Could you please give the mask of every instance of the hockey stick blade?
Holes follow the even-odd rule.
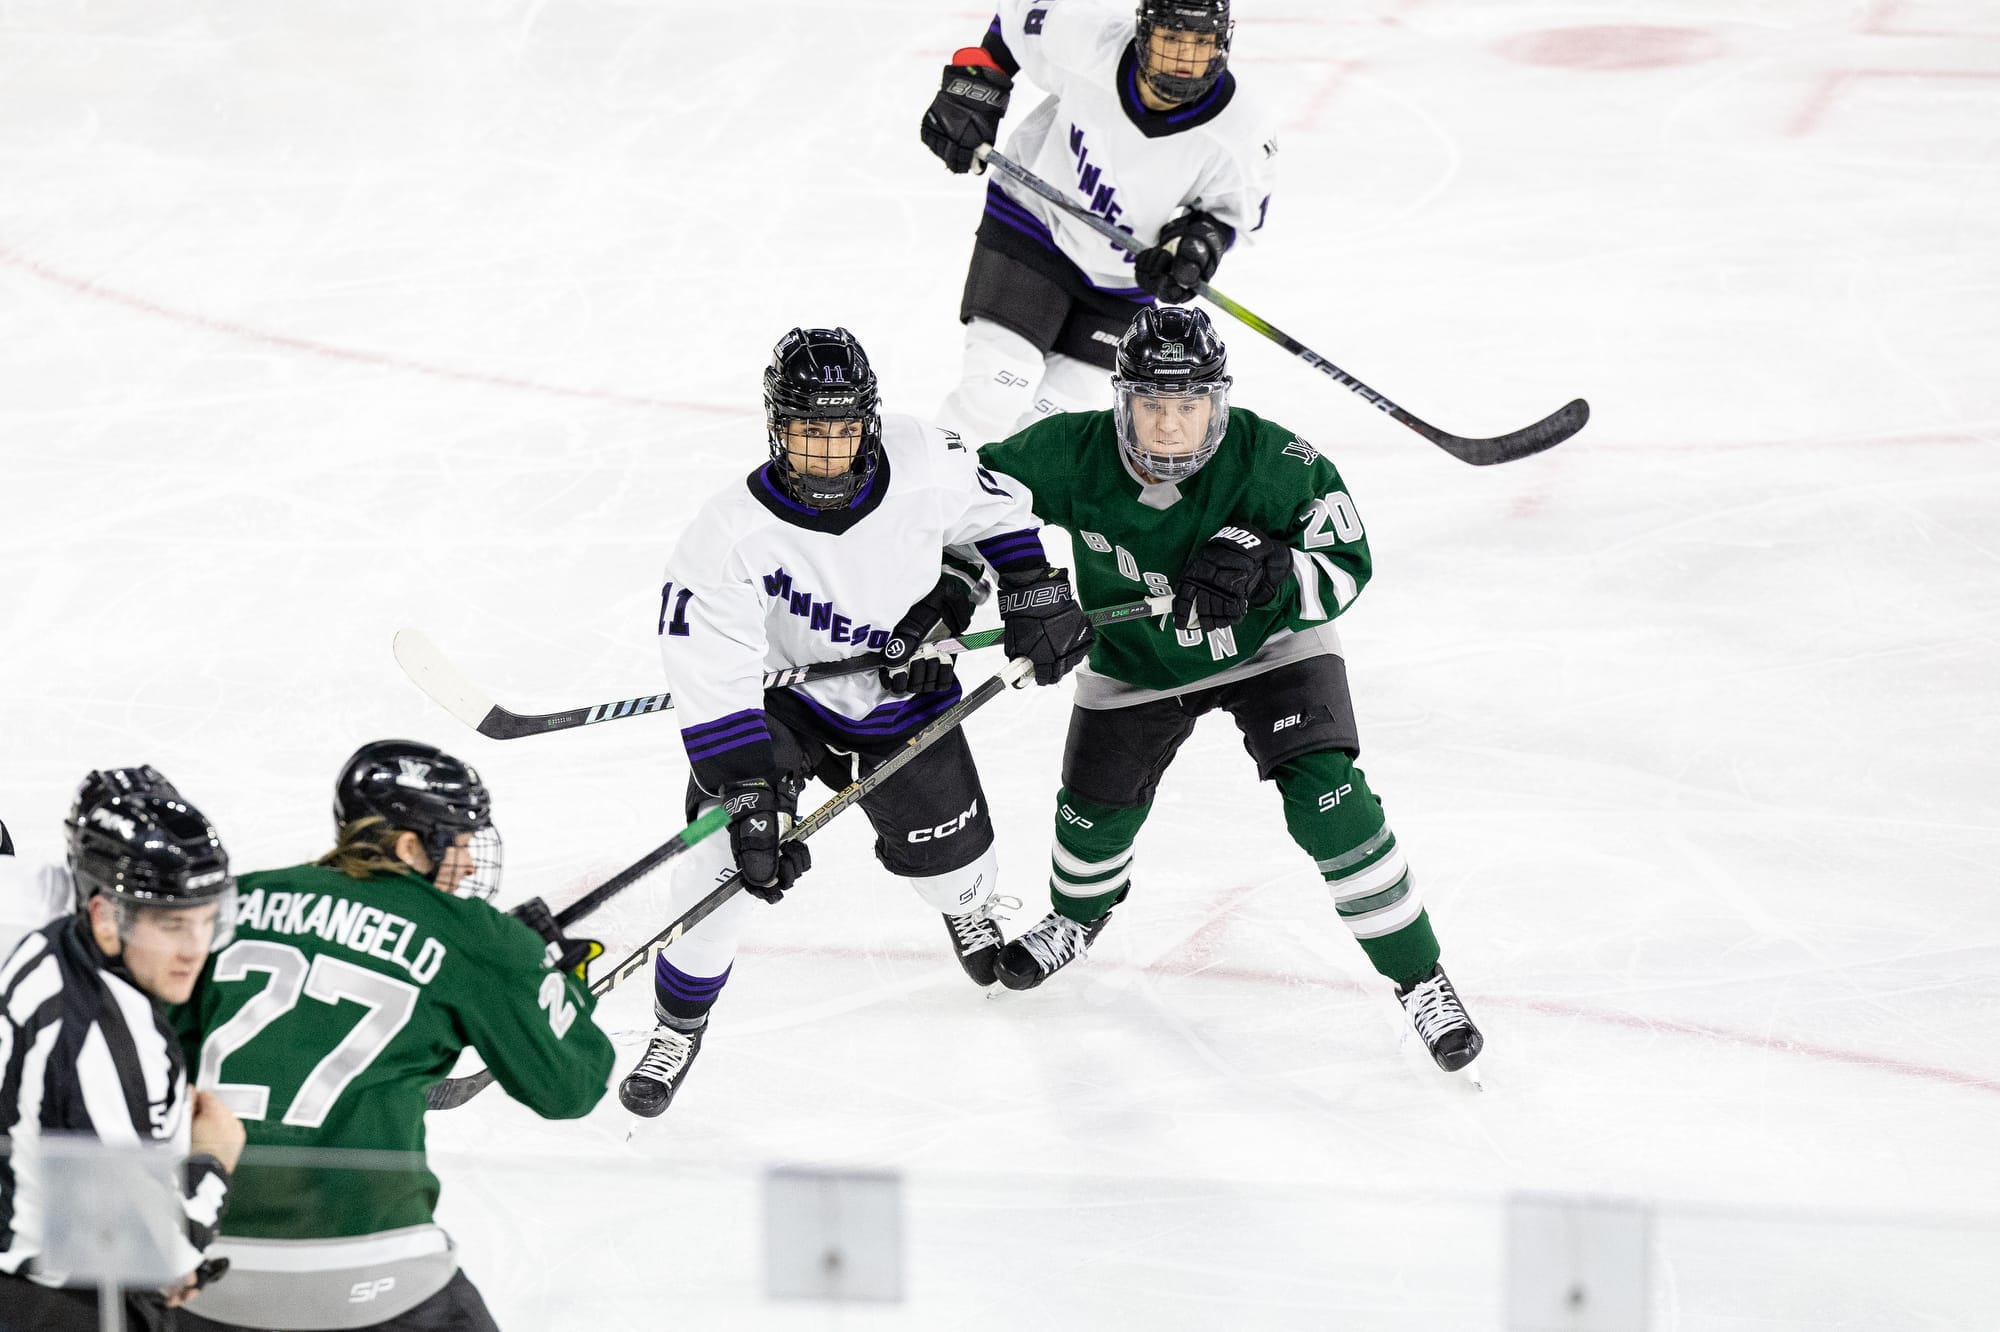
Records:
[[[1238,302],[1203,282],[1195,287],[1200,296],[1275,343],[1459,460],[1480,467],[1517,460],[1554,447],[1581,430],[1590,417],[1587,403],[1579,398],[1534,425],[1491,439],[1475,439],[1445,433],[1412,414]],[[1076,218],[1119,247],[1136,256],[1143,248],[1136,238],[1074,202],[1055,187],[987,145],[975,155],[980,160]]]
[[[466,725],[483,731],[490,716],[497,711],[496,705],[453,666],[426,634],[414,628],[402,628],[395,633],[392,644],[395,658],[406,674],[427,695]]]
[[[1474,466],[1487,466],[1514,461],[1551,449],[1578,433],[1589,420],[1590,410],[1587,402],[1579,397],[1533,425],[1505,435],[1482,439],[1457,436],[1443,432],[1405,413],[1399,419],[1455,458]]]

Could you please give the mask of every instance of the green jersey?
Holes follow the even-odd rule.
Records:
[[[1303,656],[1339,651],[1329,622],[1351,605],[1370,576],[1370,555],[1359,515],[1335,466],[1295,433],[1234,407],[1217,453],[1196,474],[1178,483],[1143,484],[1122,458],[1112,411],[1055,415],[979,452],[984,466],[1028,488],[1037,517],[1072,533],[1077,593],[1087,607],[1117,606],[1141,596],[1170,595],[1193,552],[1226,526],[1245,527],[1276,537],[1292,547],[1293,574],[1276,598],[1230,628],[1206,633],[1138,621],[1100,631],[1077,688],[1079,707],[1116,707],[1252,674]]]
[[[245,1162],[236,1177],[223,1235],[256,1239],[317,1240],[370,1235],[431,1223],[440,1184],[422,1161],[426,1096],[468,1045],[477,1049],[507,1092],[548,1118],[586,1115],[604,1095],[615,1052],[591,1017],[594,1001],[584,983],[545,966],[545,942],[529,927],[484,902],[450,896],[414,874],[390,873],[356,880],[337,870],[308,865],[241,876],[234,940],[211,959],[189,1002],[173,1010],[198,1085],[222,1095],[245,1123],[250,1152],[260,1148],[363,1149],[408,1155],[400,1167],[349,1169]]]

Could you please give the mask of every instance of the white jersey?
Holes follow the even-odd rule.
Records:
[[[1027,493],[1015,482],[989,474],[955,434],[914,418],[884,415],[877,473],[849,508],[823,513],[798,505],[778,486],[768,465],[712,498],[682,535],[667,562],[659,628],[662,656],[691,761],[704,788],[760,771],[737,772],[731,765],[757,758],[737,752],[766,744],[763,673],[880,651],[910,607],[937,586],[945,547],[972,545],[997,569],[1045,564]],[[892,740],[950,706],[958,690],[896,697],[872,671],[793,686],[792,692],[830,733],[859,743]]]
[[[1155,244],[1161,228],[1187,208],[1202,210],[1234,230],[1236,243],[1249,243],[1264,225],[1273,186],[1276,150],[1275,128],[1227,71],[1205,97],[1166,112],[1149,112],[1139,100],[1132,50],[1137,21],[1130,9],[1107,11],[1086,0],[1002,0],[995,23],[1024,76],[1052,94],[1010,134],[1004,151],[1013,160],[1133,236],[1143,246]],[[988,214],[1030,235],[1037,224],[1094,287],[1123,296],[1140,297],[1130,255],[1054,205],[1002,176],[992,186],[1007,198],[997,203],[989,190]],[[1031,216],[1020,219],[1007,202]]]
[[[12,855],[0,855],[0,956],[7,955],[26,935],[75,910],[72,882],[66,868],[54,865],[29,865]]]

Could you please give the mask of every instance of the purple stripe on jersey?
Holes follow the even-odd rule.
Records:
[[[686,746],[687,758],[692,762],[707,760],[736,749],[759,744],[769,745],[771,741],[768,731],[761,728],[754,733],[745,734],[738,738]]]
[[[1047,563],[1046,554],[1037,532],[1024,532],[976,543],[982,555],[996,569],[1015,564],[1031,563],[1038,569]]]
[[[675,998],[694,1003],[711,1002],[726,982],[733,967],[727,968],[721,975],[713,977],[694,977],[675,968],[662,953],[656,961],[656,984]]]
[[[682,728],[683,739],[700,739],[723,729],[735,729],[747,720],[754,720],[762,724],[766,714],[761,707],[742,710],[705,722]]]
[[[1211,106],[1221,94],[1223,85],[1219,77],[1204,97],[1195,103],[1180,110],[1168,113],[1168,123],[1177,123],[1190,117],[1200,114]]]
[[[858,721],[832,712],[802,692],[794,694],[827,724],[849,736],[864,737],[891,736],[927,722],[957,702],[961,696],[961,689],[955,682],[950,688],[882,705]]]
[[[1031,213],[1002,192],[997,184],[989,184],[986,212],[996,220],[1039,241],[1047,248],[1061,253],[1049,229]],[[1116,287],[1100,285],[1078,268],[1078,277],[1094,291],[1148,305],[1155,304],[1153,296],[1141,287]]]
[[[684,735],[684,746],[691,751],[726,743],[739,743],[744,740],[768,736],[768,730],[761,716],[737,724],[722,730],[696,736]]]
[[[996,219],[1040,241],[1050,248],[1054,248],[1052,232],[1033,213],[1003,193],[997,185],[989,185],[985,211]]]
[[[1001,20],[996,12],[989,25],[988,35],[995,36],[1002,36]]]

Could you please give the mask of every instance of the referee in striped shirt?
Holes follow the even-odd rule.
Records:
[[[178,1205],[186,1220],[179,1253],[187,1275],[166,1291],[129,1293],[124,1302],[129,1326],[156,1331],[173,1328],[172,1311],[221,1273],[202,1253],[215,1237],[227,1198],[228,1178],[244,1143],[243,1126],[217,1097],[190,1088],[179,1046],[161,1005],[186,1000],[212,949],[223,943],[235,891],[223,845],[206,819],[151,767],[92,772],[81,786],[67,825],[77,910],[24,937],[0,967],[0,1132],[7,1140],[0,1156],[0,1332],[95,1332],[97,1290],[65,1286],[65,1275],[40,1261],[44,1218],[63,1203],[44,1189],[36,1162],[39,1139],[48,1133],[87,1133],[109,1144],[165,1143],[186,1156]]]

